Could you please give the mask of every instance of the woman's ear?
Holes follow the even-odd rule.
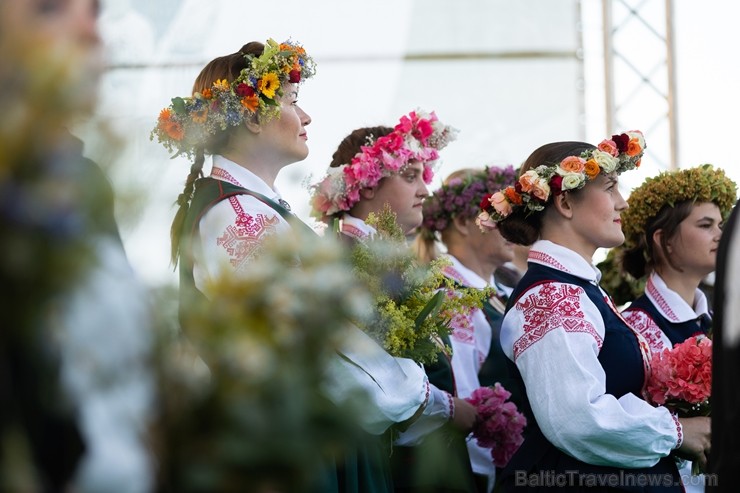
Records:
[[[654,231],[651,239],[652,245],[652,251],[660,255],[672,253],[672,247],[670,241],[666,241],[665,248],[665,253],[663,248],[664,234],[664,229],[658,229]]]
[[[245,127],[251,132],[255,134],[260,134],[262,128],[259,122],[259,119],[257,115],[248,116],[245,120]]]
[[[465,236],[469,236],[469,226],[471,223],[471,221],[465,218],[459,216],[455,216],[452,220],[452,224],[454,228],[460,235]]]
[[[558,194],[553,197],[553,204],[556,211],[564,217],[568,219],[572,219],[573,215],[573,207],[572,199],[567,191],[562,193]]]
[[[359,192],[363,200],[371,200],[374,198],[375,194],[375,188],[361,188]]]

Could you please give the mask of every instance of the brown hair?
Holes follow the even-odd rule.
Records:
[[[171,226],[171,263],[176,266],[180,253],[180,240],[184,223],[188,212],[194,189],[195,181],[203,175],[202,170],[205,160],[205,154],[215,154],[221,151],[228,142],[235,127],[229,127],[228,129],[217,133],[200,149],[196,150],[195,158],[187,177],[183,191],[178,197],[176,202],[179,207]],[[247,62],[246,55],[260,56],[264,50],[264,44],[255,41],[245,44],[238,52],[215,58],[206,65],[197,76],[193,85],[192,92],[200,92],[211,87],[214,82],[221,79],[226,79],[230,84],[239,76],[242,69],[247,68]]]
[[[349,164],[356,154],[360,152],[362,146],[368,145],[370,137],[374,140],[380,137],[390,134],[394,128],[383,126],[376,126],[374,127],[365,127],[354,130],[342,140],[333,155],[330,163],[330,167],[338,167],[344,164]]]
[[[661,237],[659,248],[661,256],[670,266],[679,271],[681,270],[673,261],[667,250],[668,242],[678,234],[681,222],[689,216],[695,203],[692,199],[677,203],[674,207],[668,204],[664,205],[658,213],[646,222],[645,231],[641,234],[637,245],[632,248],[625,250],[622,256],[622,269],[637,279],[654,270],[657,264],[654,248],[653,237],[656,231],[663,230]]]
[[[424,229],[415,237],[412,247],[418,259],[424,263],[429,263],[438,258],[440,252],[436,245],[436,238],[434,232]],[[443,182],[443,185],[449,184],[450,180],[458,179],[463,180],[471,176],[479,170],[471,168],[463,168],[452,172]],[[446,233],[442,232],[443,242]]]
[[[530,245],[536,241],[540,235],[545,210],[534,212],[523,207],[516,210],[498,224],[499,230],[504,238],[512,242],[523,245]],[[555,166],[568,156],[577,156],[586,151],[592,150],[596,147],[585,142],[571,141],[564,141],[546,144],[535,150],[523,163],[519,171],[520,176],[527,171],[542,165]],[[577,194],[578,190],[566,193]],[[548,202],[547,207],[552,202]]]

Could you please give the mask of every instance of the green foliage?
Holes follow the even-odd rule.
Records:
[[[348,319],[361,319],[371,299],[353,277],[345,249],[330,238],[298,236],[277,236],[265,242],[262,255],[238,278],[224,278],[207,289],[212,301],[188,306],[188,345],[179,344],[171,336],[163,338],[160,352],[162,407],[161,423],[163,483],[167,492],[322,491],[316,486],[333,463],[332,457],[342,455],[352,435],[352,414],[330,402],[322,393],[327,361],[335,355]],[[208,366],[194,364],[196,352]]]
[[[352,261],[355,277],[370,290],[374,298],[375,316],[371,321],[356,321],[359,326],[382,344],[390,354],[411,359],[420,363],[431,363],[436,361],[438,352],[445,347],[442,341],[450,332],[449,324],[453,316],[480,307],[490,293],[484,290],[456,288],[443,272],[447,262],[443,260],[434,261],[429,266],[421,266],[406,243],[406,239],[397,223],[395,214],[387,207],[378,214],[371,214],[367,222],[379,232],[373,241],[359,243],[352,249]]]
[[[617,306],[622,306],[629,302],[633,301],[643,293],[646,279],[637,280],[632,276],[621,269],[621,260],[619,256],[622,250],[618,248],[612,248],[608,253],[605,259],[596,266],[602,272],[602,277],[599,284],[610,295]]]

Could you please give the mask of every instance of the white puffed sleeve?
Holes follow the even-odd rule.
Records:
[[[651,467],[678,444],[678,431],[674,420],[666,408],[654,407],[633,394],[627,394],[618,399],[605,391],[606,376],[598,358],[605,332],[603,320],[597,308],[579,286],[559,283],[543,283],[526,291],[504,318],[501,335],[502,345],[507,356],[515,362],[522,376],[534,415],[545,437],[558,448],[586,463],[622,467]]]
[[[381,434],[394,424],[405,421],[415,415],[422,405],[428,404],[434,400],[426,375],[421,367],[410,359],[393,357],[361,330],[353,326],[348,328],[343,347],[338,355],[329,362],[325,392],[338,405],[351,404],[359,395],[361,406],[355,408],[359,422],[366,431],[373,434]]]

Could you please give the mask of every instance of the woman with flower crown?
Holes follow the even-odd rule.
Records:
[[[612,136],[596,146],[580,142],[556,142],[539,147],[524,162],[518,183],[490,196],[479,219],[482,228],[497,226],[504,237],[520,244],[531,244],[528,270],[511,295],[501,329],[501,345],[526,393],[524,405],[528,420],[524,442],[501,474],[504,489],[589,491],[683,491],[673,457],[674,453],[705,463],[709,447],[709,417],[679,418],[664,407],[654,407],[640,397],[651,357],[646,340],[623,320],[609,296],[598,285],[600,274],[591,261],[596,248],[612,248],[624,242],[620,216],[627,206],[618,189],[618,174],[638,166],[646,145],[640,132],[634,131]]]
[[[312,214],[335,227],[340,236],[350,245],[374,240],[377,229],[366,222],[369,216],[381,214],[387,206],[392,211],[403,234],[409,235],[423,222],[422,203],[428,192],[427,185],[433,177],[432,167],[438,158],[438,151],[455,137],[456,130],[440,122],[435,114],[417,110],[403,116],[394,128],[381,126],[360,128],[353,131],[341,142],[333,156],[328,175],[312,187]],[[454,395],[452,376],[448,370],[446,377],[430,374],[431,383],[429,401],[423,412],[394,442],[396,446],[392,456],[394,492],[476,492],[462,437],[469,432],[476,418],[476,411],[472,405]],[[416,446],[423,442],[435,465],[428,467],[415,459]]]
[[[305,159],[308,153],[306,128],[312,120],[297,104],[299,84],[315,74],[315,65],[301,45],[290,41],[279,43],[269,39],[265,44],[252,41],[235,53],[214,59],[202,69],[195,82],[192,96],[173,99],[171,105],[162,111],[152,135],[168,149],[192,157],[193,163],[183,192],[178,199],[179,208],[172,226],[172,260],[180,263],[180,321],[186,335],[188,331],[189,312],[195,307],[211,303],[209,288],[222,277],[238,276],[258,258],[267,238],[297,230],[315,234],[305,224],[292,215],[287,204],[274,187],[275,178],[285,166]],[[356,417],[359,426],[366,432],[381,434],[394,424],[408,420],[423,409],[428,397],[428,381],[422,370],[412,362],[394,358],[350,328],[339,353],[329,364],[326,389],[328,396],[341,406],[361,393],[363,407]],[[361,446],[336,459],[336,466],[326,477],[319,491],[383,493],[392,489],[388,472],[375,466],[376,456],[382,452]],[[210,177],[202,178],[206,153],[213,157]]]
[[[710,306],[705,295],[699,288],[702,279],[715,270],[718,245],[721,237],[723,222],[728,216],[736,199],[737,186],[722,171],[707,164],[697,167],[662,173],[647,180],[631,193],[628,201],[629,207],[622,215],[626,240],[615,254],[622,269],[636,279],[647,277],[644,293],[631,303],[622,314],[629,323],[645,337],[653,353],[659,353],[699,333],[708,334],[711,328]],[[703,478],[698,478],[686,483],[687,491],[704,491]],[[682,477],[689,477],[691,469],[689,462],[684,464]]]
[[[516,172],[512,166],[502,168],[464,169],[453,172],[438,190],[425,200],[423,207],[424,219],[414,243],[417,253],[422,260],[428,262],[437,258],[445,258],[449,263],[443,271],[457,285],[480,289],[494,289],[492,298],[480,309],[474,309],[452,320],[451,327],[452,333],[447,342],[452,348],[451,365],[455,383],[455,395],[466,399],[479,387],[500,382],[506,389],[510,387],[505,377],[505,371],[498,371],[505,360],[497,337],[505,307],[505,301],[494,279],[494,273],[497,268],[513,259],[512,245],[495,229],[482,231],[475,222],[483,196],[515,183]],[[480,493],[490,491],[495,481],[495,468],[489,448],[483,448],[472,439],[467,441],[468,452]],[[439,252],[437,241],[444,245],[446,253]],[[485,366],[485,374],[480,374]]]

